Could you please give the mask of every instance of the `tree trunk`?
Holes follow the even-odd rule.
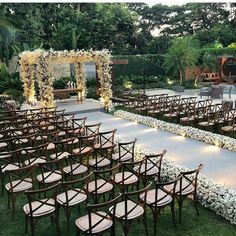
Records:
[[[194,83],[194,86],[197,87],[197,83],[199,78],[202,73],[202,70],[200,70],[200,71],[196,76]]]
[[[181,85],[182,85],[183,79],[183,77],[181,69],[179,70],[180,84]]]

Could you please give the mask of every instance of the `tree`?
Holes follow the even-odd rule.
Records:
[[[14,42],[16,29],[15,25],[11,18],[4,16],[5,15],[0,15],[0,59],[3,64],[4,65],[8,67],[9,65],[9,60],[12,56],[14,51],[12,46]]]
[[[196,87],[197,85],[198,79],[199,79],[202,73],[207,70],[212,70],[212,71],[216,69],[217,61],[216,56],[213,55],[208,53],[204,53],[199,59],[197,65],[199,68],[199,73],[197,73],[194,84],[195,84]]]
[[[195,39],[192,37],[187,36],[189,37],[177,38],[173,39],[171,45],[168,50],[166,54],[164,56],[164,64],[163,64],[167,72],[171,72],[173,75],[177,73],[178,73],[180,82],[181,85],[183,81],[186,69],[195,66],[199,57],[199,42]]]

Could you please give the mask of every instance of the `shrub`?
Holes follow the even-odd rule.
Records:
[[[21,105],[24,101],[23,93],[20,91],[16,89],[12,88],[10,89],[9,89],[5,91],[4,90],[4,94],[6,94],[10,96],[11,96],[12,99],[20,103]]]
[[[67,86],[67,84],[70,79],[70,77],[62,77],[56,80],[54,80],[53,84],[53,88],[56,89],[65,89]]]

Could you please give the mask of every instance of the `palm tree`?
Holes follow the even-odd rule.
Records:
[[[0,59],[1,61],[4,65],[9,66],[9,60],[12,55],[11,56],[11,51],[13,51],[12,49],[10,52],[11,47],[14,42],[15,38],[16,28],[15,24],[9,17],[2,15],[0,15]]]
[[[200,58],[198,63],[199,69],[200,69],[198,74],[196,76],[195,80],[194,85],[197,86],[197,82],[203,72],[203,71],[208,70],[212,70],[212,71],[216,69],[217,61],[216,56],[214,56],[211,54],[206,53],[204,54],[203,54],[201,58]]]
[[[166,54],[164,56],[164,62],[163,66],[164,66],[167,72],[171,72],[174,76],[174,74],[179,74],[180,84],[181,85],[184,79],[186,68],[190,68],[196,65],[197,62],[199,57],[199,43],[197,40],[190,36],[186,37],[173,39],[171,45],[168,50]]]

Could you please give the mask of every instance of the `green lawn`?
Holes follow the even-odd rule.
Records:
[[[193,203],[189,200],[185,202],[183,210],[183,223],[174,227],[172,223],[170,210],[167,208],[162,212],[157,223],[158,230],[157,235],[166,236],[228,236],[232,236],[236,235],[236,226],[232,225],[227,221],[213,212],[202,207],[200,207],[200,216],[196,216]],[[26,203],[26,199],[24,195],[20,195],[17,199],[15,220],[10,219],[12,211],[7,209],[7,198],[6,193],[0,197],[0,236],[16,236],[31,235],[29,227],[28,235],[24,233],[24,227],[25,221],[24,214],[21,207]],[[84,214],[86,209],[82,206],[80,214],[77,208],[73,209],[73,212],[71,220],[71,230],[70,234],[66,231],[66,222],[63,210],[60,211],[60,223],[61,235],[71,235],[76,235],[74,223],[75,219]],[[56,235],[55,227],[52,225],[49,218],[45,218],[38,221],[36,225],[36,235],[48,235],[46,236]],[[129,235],[146,235],[141,221],[137,221],[132,224]],[[151,211],[148,209],[148,221],[149,235],[153,235],[153,223]],[[118,222],[116,225],[116,235],[123,235],[121,227]]]

